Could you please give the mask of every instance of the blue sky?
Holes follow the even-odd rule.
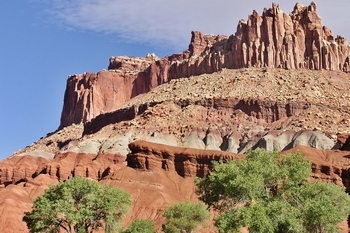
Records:
[[[154,53],[161,57],[187,49],[192,29],[208,34],[233,34],[240,19],[246,19],[254,8],[261,14],[263,7],[271,7],[271,1],[260,0],[240,1],[219,0],[215,1],[203,0],[146,0],[125,1],[121,0],[2,0],[0,10],[0,125],[0,161],[15,151],[25,147],[57,129],[63,104],[64,91],[68,75],[86,72],[97,72],[108,67],[109,56],[127,55],[144,57],[148,53]],[[350,39],[350,16],[349,18],[350,1],[336,0],[318,0],[317,11],[322,16],[323,24],[329,27],[335,35],[340,34]],[[285,12],[291,12],[295,3],[288,0],[276,1]],[[301,3],[308,5],[311,1]]]

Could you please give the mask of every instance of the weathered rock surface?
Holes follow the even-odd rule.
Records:
[[[350,163],[349,151],[331,150],[327,150],[317,149],[300,145],[295,147],[282,153],[283,154],[290,153],[294,153],[299,151],[312,162],[313,178],[324,181],[331,182],[335,183],[342,186],[345,186],[348,193],[350,190]]]
[[[350,134],[348,133],[342,133],[338,135],[337,136],[337,142],[340,149],[343,150],[350,151]]]
[[[171,203],[189,200],[194,201],[198,200],[195,190],[194,178],[198,176],[202,177],[212,169],[212,160],[241,158],[245,156],[214,150],[202,150],[170,146],[142,141],[138,141],[130,144],[131,153],[127,157],[127,167],[119,155],[99,155],[95,157],[91,154],[79,154],[73,153],[57,154],[53,160],[43,162],[42,166],[36,170],[27,169],[35,164],[35,160],[17,170],[23,170],[16,175],[20,180],[15,183],[7,183],[5,188],[0,189],[0,212],[3,213],[0,218],[0,232],[28,231],[25,225],[21,220],[25,211],[30,211],[32,200],[39,195],[51,184],[55,184],[60,180],[64,180],[74,176],[88,177],[96,180],[103,184],[109,184],[119,187],[132,194],[133,204],[131,211],[125,219],[123,224],[129,224],[133,219],[138,218],[150,219],[156,221],[159,230],[165,221],[162,215],[164,209]],[[292,153],[299,151],[312,162],[313,178],[342,185],[350,190],[349,168],[350,160],[348,151],[322,150],[299,145],[294,148],[283,153]],[[7,159],[14,162],[14,166],[23,163],[14,156]],[[209,231],[205,229],[198,232],[216,232],[212,226]],[[348,232],[348,228],[343,224],[341,232]],[[10,161],[5,161],[0,162],[1,167]],[[27,156],[29,161],[30,157],[39,159],[32,156]]]
[[[231,153],[228,153],[215,150],[201,150],[189,148],[175,147],[143,141],[136,141],[128,145],[131,151],[127,158],[127,165],[130,167],[143,170],[163,169],[167,171],[174,171],[182,177],[202,177],[207,176],[212,169],[213,168],[212,161],[218,161],[222,160],[225,161],[243,157],[243,155],[235,155]]]
[[[33,174],[38,174],[46,168],[46,164],[49,160],[42,157],[36,157],[29,155],[24,155],[22,156],[13,156],[1,161],[0,166],[0,187],[3,188],[10,184],[16,184],[32,177]]]
[[[350,132],[348,121],[350,117],[350,107],[348,102],[350,85],[348,74],[338,71],[330,71],[292,70],[261,68],[245,68],[243,69],[227,69],[208,75],[195,76],[173,80],[153,89],[148,93],[136,97],[121,106],[117,110],[100,115],[83,125],[74,125],[66,127],[51,134],[19,152],[44,151],[52,153],[62,152],[87,153],[97,154],[102,153],[119,153],[125,156],[129,153],[128,144],[136,140],[144,140],[176,146],[181,146],[202,149],[211,149],[227,151],[235,153],[244,153],[247,149],[258,147],[287,149],[299,144],[312,146],[318,148],[337,148],[336,142],[338,132]],[[297,132],[307,132],[311,135],[318,135],[315,140],[311,140],[305,133],[297,139],[292,139]],[[277,136],[269,135],[274,132],[278,132]],[[267,141],[259,141],[263,136]],[[321,133],[323,140],[319,140]],[[298,143],[290,144],[296,140]]]
[[[286,14],[274,3],[270,9],[265,9],[260,17],[255,10],[247,22],[240,21],[234,36],[213,36],[193,31],[189,50],[160,59],[151,53],[146,58],[124,57],[111,57],[108,70],[72,76],[68,79],[60,125],[59,129],[13,155],[0,163],[0,209],[2,214],[0,218],[0,232],[28,231],[21,220],[24,211],[30,210],[32,200],[51,184],[76,176],[88,177],[104,184],[108,183],[123,188],[132,194],[134,204],[129,215],[125,220],[126,225],[137,217],[155,220],[159,229],[164,221],[162,214],[165,207],[170,203],[188,200],[196,201],[194,176],[205,176],[212,167],[211,160],[239,158],[243,156],[230,153],[243,153],[249,149],[260,147],[290,152],[300,151],[312,161],[313,178],[345,185],[350,192],[349,154],[350,112],[349,96],[350,84],[348,61],[349,46],[343,37],[334,38],[331,31],[322,25],[321,18],[317,15],[315,3],[307,7],[297,4],[291,14]],[[349,232],[345,225],[341,232]]]
[[[105,71],[101,71],[96,74],[92,73],[87,73],[80,75],[72,75],[67,81],[67,85],[64,98],[64,104],[61,117],[61,128],[74,123],[86,122],[101,114],[114,110],[115,108],[138,94],[144,93],[150,90],[150,84],[145,82],[145,78],[143,73],[134,74]]]
[[[299,145],[307,146],[318,149],[334,149],[335,145],[334,141],[323,134],[319,132],[311,131],[303,131],[295,132],[290,130],[286,131],[275,130],[268,133],[261,138],[255,146],[255,148],[264,148],[269,151],[273,151],[275,149],[282,151],[290,149],[295,147]]]
[[[235,35],[233,38],[233,51],[235,59],[234,68],[252,66],[259,66],[278,67],[290,69],[302,68],[311,69],[343,70],[348,71],[348,66],[349,46],[344,38],[339,36],[335,39],[330,29],[322,25],[321,18],[317,13],[316,9],[316,5],[313,1],[309,6],[304,6],[299,3],[296,4],[293,11],[289,14],[282,11],[279,6],[274,3],[270,9],[264,9],[262,17],[255,11],[249,17],[248,22],[240,21]]]
[[[270,9],[265,9],[260,17],[256,10],[249,16],[248,21],[240,20],[234,37],[205,35],[200,32],[192,32],[192,37],[188,50],[160,59],[153,54],[149,54],[146,58],[120,57],[111,57],[108,71],[101,71],[96,74],[92,73],[86,73],[82,75],[73,75],[68,78],[61,119],[60,128],[76,123],[87,122],[99,115],[113,110],[133,97],[149,91],[159,85],[174,79],[195,75],[208,74],[219,71],[225,68],[262,67],[294,69],[331,70],[340,70],[349,72],[350,47],[344,37],[340,36],[334,37],[330,29],[322,25],[321,19],[316,10],[316,5],[313,1],[310,6],[302,6],[299,2],[295,5],[294,10],[289,14],[282,11],[279,6],[274,3]]]
[[[22,220],[25,212],[30,211],[32,207],[33,199],[42,194],[44,190],[48,188],[48,185],[56,184],[58,181],[52,179],[46,175],[40,175],[33,179],[30,178],[26,183],[21,182],[16,185],[13,184],[9,185],[4,189],[0,189],[0,231],[6,233],[29,232],[26,225]]]
[[[130,213],[123,222],[128,225],[134,218],[142,218],[156,220],[158,229],[166,221],[162,216],[164,209],[171,203],[189,200],[199,201],[195,192],[194,177],[206,175],[212,167],[211,161],[221,159],[225,160],[235,158],[234,154],[217,151],[201,150],[174,147],[142,141],[138,141],[130,145],[132,153],[128,156],[128,168],[125,162],[125,157],[118,154],[101,154],[97,155],[69,152],[56,154],[53,160],[48,160],[28,155],[20,157],[13,156],[4,161],[0,162],[0,167],[7,166],[18,167],[9,181],[0,183],[3,187],[0,191],[0,209],[3,213],[8,208],[12,208],[0,220],[0,232],[7,232],[19,230],[25,232],[29,231],[21,220],[25,211],[30,210],[33,199],[39,195],[46,189],[48,184],[55,184],[59,181],[65,180],[75,176],[80,176],[90,178],[105,184],[109,184],[120,187],[131,193],[134,202]],[[36,166],[39,158],[42,166]],[[29,162],[24,166],[24,159]],[[215,232],[212,227],[209,232]],[[208,232],[207,229],[199,232]],[[138,168],[136,170],[130,167]]]

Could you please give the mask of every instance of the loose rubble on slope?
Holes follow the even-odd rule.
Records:
[[[250,140],[255,141],[250,147],[256,145],[261,138],[270,131],[279,130],[279,134],[289,130],[296,132],[303,130],[309,130],[325,134],[335,145],[338,133],[350,132],[349,120],[350,108],[348,100],[349,96],[350,80],[348,74],[338,71],[313,71],[301,69],[293,70],[262,68],[244,68],[236,70],[227,69],[211,74],[206,74],[173,80],[154,89],[146,94],[140,95],[120,106],[116,111],[111,113],[111,122],[103,118],[98,117],[85,125],[85,129],[97,124],[99,131],[82,135],[85,130],[79,125],[64,128],[28,147],[23,151],[40,150],[54,153],[60,150],[73,149],[88,139],[97,142],[96,147],[97,153],[102,147],[104,152],[112,152],[102,145],[118,141],[125,147],[117,150],[111,145],[113,152],[120,151],[127,155],[127,144],[135,139],[151,140],[171,145],[186,146],[198,148],[226,149],[222,148],[225,139],[232,138],[237,146],[231,145],[231,152],[243,152],[249,148],[242,145]],[[133,118],[127,121],[113,122],[123,109],[138,109]],[[210,145],[210,135],[216,135],[211,142],[217,145]]]

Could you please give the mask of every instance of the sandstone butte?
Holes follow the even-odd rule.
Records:
[[[211,161],[222,159],[241,159],[247,149],[262,147],[270,150],[277,148],[284,153],[300,151],[312,162],[313,178],[344,186],[350,192],[350,117],[349,94],[350,85],[349,66],[350,47],[342,36],[334,37],[330,29],[322,25],[321,19],[317,13],[316,5],[313,1],[308,7],[297,3],[290,14],[285,13],[274,3],[270,9],[264,9],[261,17],[255,10],[246,21],[240,20],[235,34],[230,36],[204,35],[200,32],[193,32],[189,48],[183,52],[162,58],[150,53],[146,58],[125,57],[110,57],[108,70],[71,76],[68,79],[59,129],[0,162],[0,232],[29,232],[22,220],[24,212],[31,209],[33,199],[42,193],[48,186],[75,176],[87,177],[102,183],[121,187],[132,194],[133,207],[124,221],[125,226],[137,217],[156,221],[159,230],[165,221],[162,215],[164,208],[170,203],[189,200],[199,201],[195,191],[194,179],[208,174],[212,168]],[[349,232],[349,225],[345,221],[340,225],[341,232]],[[216,232],[212,223],[210,229],[200,229],[200,232]]]
[[[264,67],[294,69],[300,68],[315,70],[338,70],[349,72],[349,62],[350,48],[345,38],[341,36],[334,37],[330,29],[322,25],[321,18],[317,14],[316,5],[313,1],[310,6],[304,7],[298,2],[290,14],[285,13],[274,3],[270,9],[264,9],[261,17],[255,10],[249,17],[248,21],[240,20],[235,35],[223,36],[204,35],[200,32],[193,32],[189,47],[186,51],[159,59],[152,53],[145,58],[117,57],[110,57],[108,70],[95,73],[87,73],[80,75],[73,75],[68,77],[60,128],[76,123],[89,121],[99,115],[114,110],[123,103],[135,96],[149,91],[159,85],[171,80],[194,75],[207,74],[219,71],[225,68]]]

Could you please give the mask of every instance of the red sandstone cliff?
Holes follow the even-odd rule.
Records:
[[[70,76],[67,83],[61,119],[60,128],[76,123],[87,122],[99,115],[114,110],[123,103],[135,96],[149,91],[155,87],[172,79],[219,71],[224,68],[263,67],[294,69],[320,69],[349,71],[349,62],[350,48],[345,38],[341,36],[334,37],[330,29],[322,25],[321,18],[317,15],[316,5],[313,1],[309,6],[303,6],[298,2],[290,14],[284,12],[274,3],[270,9],[264,9],[261,16],[255,11],[249,16],[248,21],[240,20],[235,35],[229,36],[220,36],[204,35],[200,32],[192,32],[191,42],[187,51],[160,59],[152,54],[145,58],[117,57],[111,57],[108,71],[101,71],[96,74],[90,73]]]
[[[265,9],[260,17],[255,10],[247,21],[240,21],[235,36],[212,36],[193,31],[189,50],[160,59],[152,53],[145,58],[111,57],[108,69],[99,72],[70,76],[68,80],[61,120],[60,129],[23,150],[21,156],[12,156],[0,163],[0,233],[7,230],[28,232],[21,219],[24,211],[30,210],[33,199],[44,191],[48,185],[75,176],[82,176],[123,188],[132,194],[134,204],[125,224],[136,218],[152,219],[156,221],[159,229],[164,220],[161,216],[165,207],[170,203],[188,200],[196,201],[194,177],[206,175],[212,168],[211,160],[239,158],[243,155],[231,154],[223,151],[243,153],[248,148],[262,147],[271,150],[275,148],[294,151],[299,150],[312,162],[313,178],[344,185],[350,191],[349,134],[338,134],[338,144],[334,144],[337,132],[349,132],[350,107],[348,91],[350,87],[348,72],[348,59],[349,47],[345,39],[340,36],[334,39],[330,30],[322,25],[321,20],[316,11],[316,4],[305,7],[297,4],[291,14],[286,14],[274,3],[270,9]],[[184,147],[168,146],[137,140],[162,141],[170,145],[179,145]],[[147,94],[134,99],[118,109],[120,105],[139,94]],[[64,127],[81,121],[86,124]],[[177,79],[201,74],[212,74],[182,79]],[[190,149],[185,147],[203,148],[207,150]],[[343,150],[323,150],[337,147]],[[311,71],[307,69],[325,69],[322,71]],[[341,232],[349,232],[345,225]],[[272,69],[278,67],[291,70]],[[246,67],[239,70],[232,69]]]
[[[211,170],[211,160],[232,159],[236,156],[230,153],[173,147],[141,141],[130,144],[131,152],[127,159],[128,166],[124,163],[125,157],[117,154],[101,154],[97,155],[84,153],[57,153],[51,161],[40,157],[36,158],[30,155],[14,156],[0,162],[0,186],[0,211],[4,214],[0,216],[0,232],[28,232],[25,223],[21,221],[25,211],[30,211],[33,199],[39,195],[51,184],[55,184],[59,181],[66,180],[73,176],[79,176],[93,179],[103,184],[108,184],[119,187],[132,194],[133,204],[132,208],[123,223],[128,224],[134,219],[139,218],[148,219],[156,221],[158,230],[165,221],[161,214],[170,203],[180,202],[188,200],[198,201],[194,180],[197,175],[202,176]],[[206,229],[199,232],[215,232],[213,225],[210,230]],[[13,169],[11,173],[7,175],[8,167]],[[131,167],[138,167],[137,170]]]
[[[142,141],[137,141],[129,145],[131,150],[127,157],[127,165],[123,162],[125,157],[115,154],[103,154],[99,155],[79,153],[57,153],[52,160],[30,156],[13,156],[4,161],[0,162],[0,176],[6,175],[6,168],[16,168],[7,178],[1,179],[0,200],[0,232],[28,232],[25,223],[21,221],[25,211],[30,211],[32,204],[32,200],[39,195],[51,184],[55,184],[60,180],[65,180],[73,176],[87,177],[98,181],[102,184],[109,184],[119,187],[132,194],[133,207],[123,223],[127,224],[136,218],[150,219],[156,221],[158,230],[165,221],[162,215],[164,209],[171,203],[189,200],[194,201],[198,200],[195,189],[194,177],[206,175],[212,168],[211,160],[225,160],[244,157],[240,155],[225,152],[175,147]],[[344,186],[350,191],[349,168],[349,151],[320,150],[303,146],[299,146],[285,153],[300,151],[312,162],[313,177],[319,180],[333,182]],[[206,229],[198,232],[216,232],[213,225],[210,230]],[[343,224],[341,232],[348,232],[347,226]]]

